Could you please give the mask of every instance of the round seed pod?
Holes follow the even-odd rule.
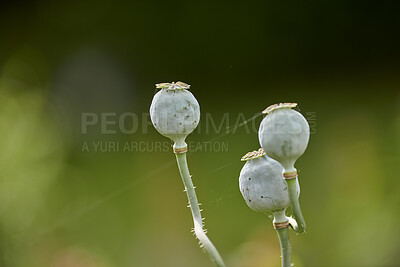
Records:
[[[259,133],[259,141],[261,146],[268,156],[278,161],[284,168],[284,173],[297,173],[294,165],[296,161],[304,152],[308,144],[310,132],[309,126],[307,121],[302,114],[292,109],[298,105],[295,103],[282,103],[273,105],[262,112],[267,115],[260,124]]]
[[[240,191],[248,206],[255,211],[266,213],[275,213],[284,210],[290,206],[290,202],[286,183],[282,176],[282,166],[276,161],[268,157],[262,149],[258,149],[260,150],[247,153],[241,160],[246,162],[240,173],[239,182]]]
[[[197,127],[200,119],[200,106],[193,94],[187,90],[191,86],[182,82],[173,83],[166,83],[156,84],[156,87],[162,89],[154,95],[150,108],[150,117],[154,126],[158,132],[174,141],[174,150],[185,149],[187,146],[185,142],[186,137]]]

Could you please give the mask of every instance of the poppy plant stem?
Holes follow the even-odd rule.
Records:
[[[288,186],[288,190],[291,206],[293,213],[298,225],[298,230],[296,232],[301,233],[305,232],[306,226],[306,225],[300,206],[298,197],[298,193],[296,179],[286,179],[287,184]]]
[[[226,267],[220,255],[215,247],[206,234],[206,232],[203,226],[203,220],[201,215],[201,211],[199,205],[196,194],[188,167],[187,163],[186,152],[182,153],[176,153],[176,158],[180,174],[185,187],[185,189],[189,202],[189,206],[191,210],[193,218],[194,224],[194,231],[195,235],[199,241],[201,247],[204,249],[216,266],[221,267]]]
[[[281,251],[282,265],[280,266],[285,267],[291,267],[291,248],[290,244],[288,227],[284,228],[278,229],[276,229],[279,239],[280,243]]]

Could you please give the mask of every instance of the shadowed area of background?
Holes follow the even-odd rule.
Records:
[[[301,203],[308,227],[307,235],[291,236],[294,266],[395,266],[400,260],[400,228],[396,226],[400,218],[400,181],[396,170],[400,163],[400,87],[399,18],[392,1],[256,1],[238,2],[143,1],[121,2],[102,0],[61,2],[41,1],[8,1],[0,5],[0,266],[15,267],[205,266],[212,266],[190,232],[192,225],[190,213],[169,141],[155,131],[149,120],[148,110],[158,82],[184,81],[192,85],[191,90],[200,103],[202,114],[200,126],[188,139],[191,148],[188,157],[209,235],[230,267],[279,266],[280,254],[278,240],[270,218],[249,210],[238,189],[238,177],[243,164],[239,159],[247,152],[258,148],[257,129],[263,116],[254,116],[267,106],[279,102],[298,102],[301,111],[310,122],[312,133],[307,151],[297,162],[301,187]],[[82,116],[88,112],[99,119],[92,125],[82,125]],[[127,119],[120,119],[129,112]]]

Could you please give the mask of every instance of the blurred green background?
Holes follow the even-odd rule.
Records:
[[[400,160],[400,88],[399,17],[393,1],[201,1],[73,1],[5,1],[0,6],[0,266],[17,267],[212,266],[206,255],[202,253],[191,233],[192,220],[169,141],[155,131],[149,122],[148,113],[156,83],[182,80],[192,85],[192,91],[201,105],[202,115],[200,126],[187,140],[196,144],[212,141],[213,149],[195,148],[188,155],[189,164],[210,235],[229,267],[279,266],[280,254],[278,240],[270,218],[249,210],[238,189],[238,177],[243,164],[240,159],[245,153],[258,148],[257,130],[261,116],[236,130],[235,126],[252,117],[267,106],[279,102],[298,102],[301,111],[310,121],[312,133],[307,151],[296,164],[300,174],[302,208],[308,225],[308,233],[297,237],[291,234],[294,266],[400,266],[400,229],[397,224],[400,218],[400,183],[398,171]],[[119,118],[127,112],[135,113],[138,119],[134,122],[126,120],[125,128],[137,127],[133,134],[123,134]],[[100,120],[83,134],[82,114],[94,113]],[[101,128],[102,114],[112,123],[105,127],[116,131],[108,134]],[[217,126],[222,125],[221,132],[212,128],[210,118]],[[129,150],[122,149],[125,143],[137,145]],[[120,144],[119,149],[113,149],[111,144]],[[155,143],[162,144],[162,149],[157,149]]]

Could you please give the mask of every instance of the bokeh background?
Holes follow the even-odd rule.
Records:
[[[296,164],[300,174],[302,207],[308,226],[307,235],[291,235],[294,266],[400,266],[400,193],[400,87],[399,18],[394,1],[153,1],[2,1],[0,8],[0,267],[48,267],[212,266],[206,255],[202,253],[191,233],[192,220],[169,141],[157,133],[149,123],[148,112],[155,88],[154,83],[182,80],[192,85],[192,91],[200,102],[202,113],[200,129],[188,137],[195,144],[210,144],[211,149],[195,147],[187,156],[210,235],[229,267],[279,266],[280,255],[278,240],[269,217],[249,210],[240,194],[237,183],[243,154],[259,147],[256,131],[263,116],[255,116],[267,106],[279,102],[298,102],[301,111],[310,121],[312,133],[308,149]],[[136,130],[130,134],[122,133],[119,118],[127,112],[135,113],[138,119],[133,122],[127,119],[125,127]],[[82,117],[86,113],[93,113],[100,119],[83,134]],[[105,126],[116,133],[106,133],[101,129],[102,113],[111,124]],[[217,126],[222,124],[222,130],[212,129],[209,116]],[[133,143],[136,147],[124,151],[122,145]],[[112,149],[112,143],[121,145],[120,149]],[[162,149],[155,148],[155,142],[162,143]],[[228,149],[217,149],[222,144]]]

